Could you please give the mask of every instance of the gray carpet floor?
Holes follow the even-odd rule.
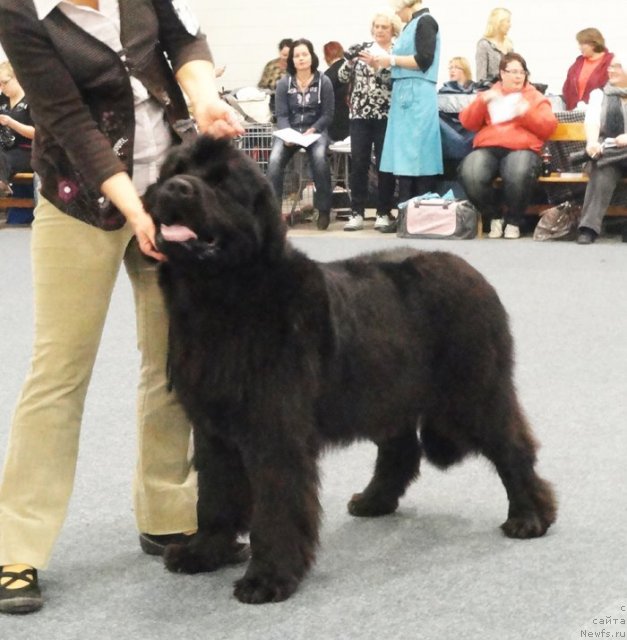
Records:
[[[369,480],[375,449],[366,443],[330,453],[323,460],[322,502],[325,514],[317,563],[294,597],[283,604],[244,606],[232,598],[232,583],[243,572],[241,567],[191,577],[167,573],[158,559],[142,555],[137,542],[130,496],[134,454],[134,386],[138,367],[130,286],[123,274],[116,289],[87,403],[74,497],[50,567],[41,576],[47,600],[43,611],[27,617],[0,617],[1,639],[92,639],[323,640],[436,639],[542,640],[593,637],[627,637],[627,501],[626,426],[627,388],[627,246],[609,238],[587,248],[571,243],[541,244],[530,240],[406,241],[368,231],[345,235],[335,230],[328,234],[292,231],[293,242],[317,259],[328,260],[399,244],[458,253],[483,272],[495,286],[509,311],[517,347],[517,386],[540,443],[539,471],[555,485],[560,501],[558,520],[543,539],[516,542],[503,537],[498,526],[506,517],[506,496],[498,477],[483,459],[471,459],[445,473],[424,463],[420,480],[411,487],[395,515],[375,520],[352,519],[346,512],[346,500]],[[0,231],[0,451],[4,453],[12,410],[28,364],[32,317],[28,229],[4,229]]]

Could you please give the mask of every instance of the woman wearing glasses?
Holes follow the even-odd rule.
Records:
[[[438,105],[440,129],[444,164],[444,175],[447,176],[451,167],[456,171],[458,163],[472,150],[473,133],[466,130],[461,124],[459,118],[459,112],[466,102],[460,102],[455,95],[464,94],[471,94],[476,92],[476,85],[472,78],[472,73],[468,61],[463,57],[456,56],[450,59],[448,67],[449,80],[443,84],[437,93],[451,96]]]
[[[0,101],[0,196],[7,196],[11,195],[10,179],[15,173],[31,171],[31,156],[32,140],[34,136],[34,128],[30,114],[30,110],[23,90],[15,76],[11,65],[7,61],[0,63],[0,90],[2,94]]]
[[[460,168],[460,179],[469,198],[482,214],[491,220],[489,237],[515,239],[520,237],[520,225],[541,168],[540,152],[545,142],[558,125],[549,101],[528,82],[529,72],[524,58],[515,52],[504,55],[499,67],[499,81],[489,90],[479,93],[476,99],[460,113],[460,122],[467,129],[476,132],[473,144],[473,150],[464,160]],[[493,182],[498,175],[502,180],[502,189],[495,189]]]

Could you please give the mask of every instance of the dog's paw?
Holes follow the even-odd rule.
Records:
[[[240,602],[250,604],[261,604],[269,602],[279,602],[287,599],[296,590],[298,583],[297,579],[272,576],[264,576],[258,575],[249,577],[245,576],[235,583],[234,595]]]
[[[187,545],[172,544],[167,546],[164,553],[164,562],[167,569],[173,572],[192,574],[200,572],[213,572],[223,566],[244,563],[250,558],[250,546],[243,543],[235,543],[225,548],[196,545],[192,543]]]
[[[551,523],[543,520],[536,514],[532,514],[524,517],[511,517],[500,526],[505,535],[511,538],[524,539],[539,537],[543,536],[548,529]]]
[[[187,545],[175,544],[169,544],[164,551],[163,558],[166,568],[172,572],[194,574],[203,571],[198,558],[195,554],[189,552]]]
[[[398,507],[398,499],[386,500],[379,498],[375,498],[359,493],[353,495],[347,506],[349,514],[358,517],[375,517],[387,515],[394,512]]]

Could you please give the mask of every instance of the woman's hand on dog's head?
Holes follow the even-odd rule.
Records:
[[[229,138],[243,135],[245,131],[234,110],[226,103],[218,99],[209,101],[200,107],[194,107],[194,117],[201,133],[211,135],[212,137],[219,138],[225,137]]]

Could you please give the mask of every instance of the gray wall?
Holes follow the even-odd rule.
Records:
[[[443,44],[439,81],[446,81],[447,60],[456,54],[468,57],[474,72],[475,43],[482,36],[489,11],[496,6],[504,6],[512,11],[512,27],[510,33],[516,50],[526,58],[534,81],[548,84],[553,92],[560,93],[566,71],[579,52],[574,36],[582,28],[593,26],[601,30],[611,50],[618,49],[621,42],[627,48],[624,33],[627,5],[621,0],[597,0],[590,2],[567,0],[515,0],[502,2],[498,0],[432,0],[425,3],[440,24]],[[305,2],[290,0],[274,0],[270,2],[250,2],[242,0],[187,0],[196,12],[207,34],[218,66],[227,64],[227,71],[219,81],[226,89],[256,84],[264,63],[276,55],[276,45],[282,37],[306,37],[312,40],[319,54],[324,43],[334,39],[346,46],[368,38],[371,17],[377,7],[384,6],[386,1],[352,0],[316,0]]]

